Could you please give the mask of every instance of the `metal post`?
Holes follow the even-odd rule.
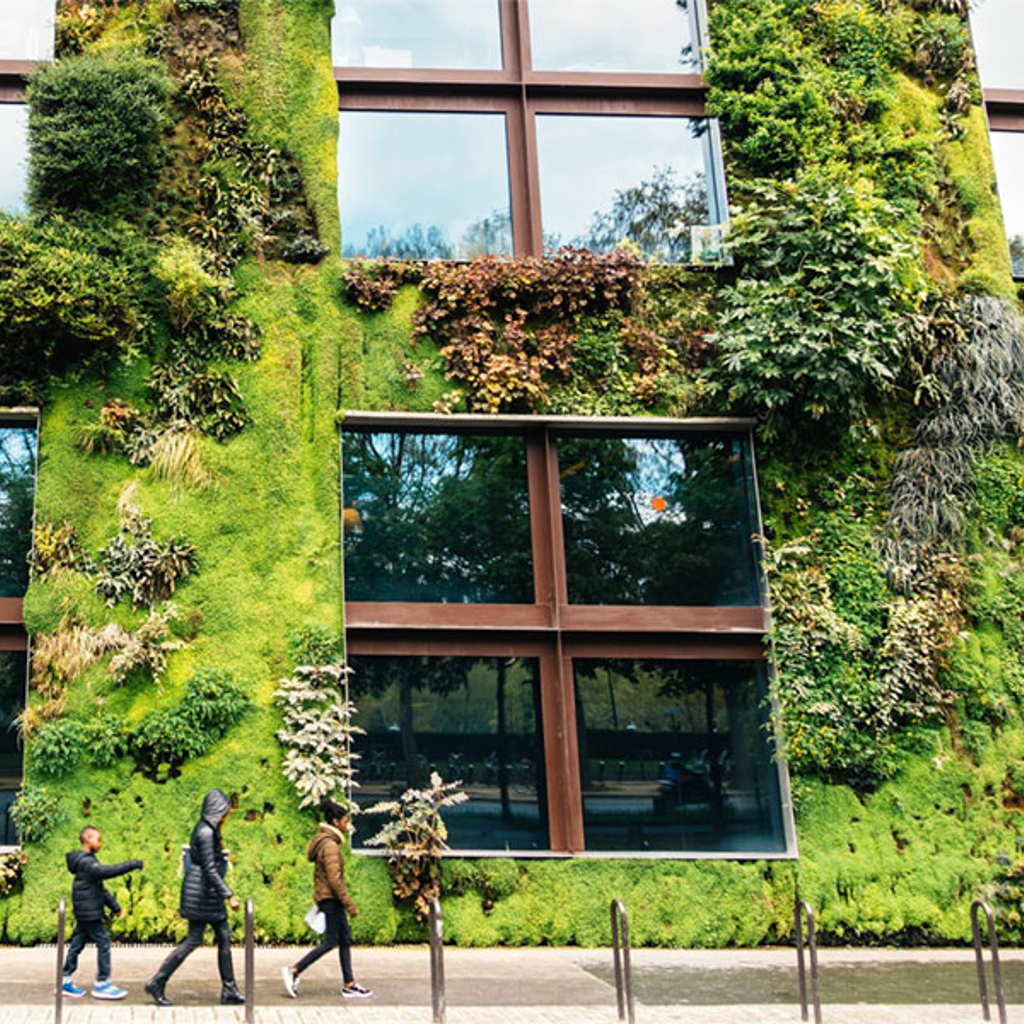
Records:
[[[59,902],[58,913],[58,923],[56,949],[55,1002],[55,1024],[61,1024],[63,1011],[63,967],[65,944],[66,910],[66,900],[62,897]]]
[[[629,1024],[635,1024],[635,1005],[632,982],[630,946],[627,915],[623,902],[618,899],[612,899],[610,906],[611,926],[617,1007],[619,1021],[625,1021],[628,1013]]]
[[[992,962],[993,979],[1000,1024],[1007,1024],[1006,1012],[1000,964],[998,943],[992,910],[985,901],[975,900],[971,906],[971,923],[976,966],[983,1019],[987,1021],[991,1020],[987,984],[983,956],[979,911],[983,912],[986,916]]]
[[[254,908],[252,898],[247,898],[245,904],[245,936],[244,959],[245,994],[245,1024],[253,1024],[255,1004],[254,937]]]
[[[809,1017],[803,925],[802,917],[806,915],[807,925],[807,944],[809,948],[811,972],[811,985],[815,1024],[821,1024],[822,1018],[819,984],[815,918],[811,905],[797,896],[794,906],[795,938],[797,951],[798,979],[802,1021],[808,1021]]]
[[[446,991],[444,969],[443,930],[443,916],[439,900],[435,898],[431,900],[429,914],[429,938],[433,1024],[446,1024]]]

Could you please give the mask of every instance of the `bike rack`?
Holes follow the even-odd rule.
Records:
[[[628,1024],[635,1024],[635,1007],[632,983],[632,977],[627,913],[621,899],[612,899],[610,906],[611,927],[618,1019],[624,1021],[628,1012]]]
[[[983,954],[981,930],[979,919],[979,911],[986,915],[996,1002],[999,1013],[1000,1024],[1006,1024],[1007,1020],[999,956],[999,949],[992,910],[986,902],[980,899],[974,901],[971,906],[971,919],[974,950],[983,1020],[987,1021],[991,1019],[986,975]]]
[[[252,898],[247,898],[245,904],[245,934],[244,957],[245,997],[245,1014],[244,1019],[247,1024],[253,1024],[254,1020],[255,1000],[255,966],[254,907]]]
[[[66,900],[61,897],[58,908],[58,923],[56,949],[55,1002],[55,1013],[54,1020],[55,1024],[61,1024],[63,1013],[63,966],[65,946],[66,906]]]
[[[795,901],[794,908],[795,936],[797,955],[799,990],[802,1021],[809,1021],[809,1016],[803,923],[803,917],[807,922],[807,944],[809,948],[812,992],[815,1024],[821,1024],[822,1018],[819,983],[815,917],[812,909],[808,902],[801,900],[798,895]]]
[[[443,938],[443,917],[440,902],[436,897],[430,901],[429,916],[429,937],[432,1003],[432,1016],[433,1024],[446,1024],[447,1017]]]

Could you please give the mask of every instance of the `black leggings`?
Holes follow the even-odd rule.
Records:
[[[208,923],[213,927],[218,950],[218,966],[222,984],[235,983],[231,950],[231,936],[229,922],[225,919],[216,922],[190,921],[186,938],[168,956],[161,965],[154,979],[164,985],[185,959],[197,948],[202,945],[204,934]]]
[[[298,975],[337,946],[339,950],[339,956],[344,984],[351,984],[354,980],[351,962],[351,946],[352,942],[347,913],[340,901],[334,898],[317,902],[319,908],[326,916],[326,927],[321,944],[309,951],[294,967],[294,973]]]

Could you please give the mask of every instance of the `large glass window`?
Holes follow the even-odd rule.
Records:
[[[444,657],[354,657],[350,694],[358,709],[357,724],[367,731],[355,745],[361,756],[359,800],[362,806],[399,796],[407,787],[425,787],[433,770],[449,781],[461,780],[469,801],[445,812],[451,847],[461,850],[547,850],[548,837],[539,676],[536,659]],[[381,817],[358,816],[356,846],[362,845],[381,826]]]
[[[27,654],[23,651],[11,651],[0,649],[0,847],[15,845],[17,841],[16,829],[10,815],[10,808],[15,799],[22,777],[22,756],[15,722],[25,705],[27,689]]]
[[[333,62],[336,66],[394,68],[459,68],[498,69],[502,64],[498,0],[337,0],[332,31]]]
[[[471,802],[451,811],[453,850],[647,852],[669,855],[784,856],[794,846],[782,765],[774,761],[764,658],[767,625],[755,538],[759,523],[748,422],[716,421],[713,429],[654,419],[622,422],[506,417],[349,413],[342,434],[346,646],[356,673],[350,686],[362,728],[359,801],[364,805],[423,783],[433,768],[447,780],[463,779]],[[379,822],[361,823],[364,838]]]
[[[522,436],[362,432],[346,434],[344,441],[344,492],[345,583],[348,600],[459,602],[530,602],[533,598],[525,445]]]
[[[699,54],[692,38],[691,23],[684,5],[675,0],[605,0],[597,6],[592,0],[530,0],[529,8],[534,68],[548,70],[602,72],[699,72]]]
[[[28,584],[28,556],[31,544],[35,464],[36,430],[35,425],[0,422],[0,598],[19,597],[24,594]]]
[[[745,662],[661,660],[580,660],[575,661],[575,688],[584,828],[587,850],[782,851],[785,846],[778,788],[765,712],[764,664]]]
[[[28,161],[28,109],[26,105],[0,103],[0,152],[3,156],[0,166],[0,213],[21,213],[25,211],[25,203]],[[2,38],[2,26],[0,26],[0,38]]]
[[[1024,277],[1024,132],[995,131],[990,133],[1000,199],[1005,227],[1008,236],[1013,272],[1015,277]]]
[[[339,188],[344,255],[461,259],[488,253],[539,256],[560,245],[581,245],[603,251],[630,239],[658,262],[689,259],[691,226],[722,223],[726,207],[716,120],[706,118],[697,39],[703,6],[698,0],[607,0],[599,5],[575,0],[337,0],[333,39],[341,114]]]
[[[55,5],[54,0],[3,0],[0,4],[0,60],[25,61],[47,61],[53,58]]]
[[[758,528],[748,447],[737,437],[678,435],[674,437],[561,437],[558,442],[568,591],[570,602],[589,604],[676,605],[755,605],[760,603],[756,549],[752,539]]]
[[[1024,59],[1021,54],[1024,43],[1024,10],[1020,0],[978,0],[971,8],[971,26],[981,80],[985,88],[1024,90]]]
[[[512,251],[505,121],[503,114],[350,111],[341,113],[339,149],[339,193],[345,256],[454,259]]]

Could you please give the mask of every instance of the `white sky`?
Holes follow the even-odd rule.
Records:
[[[413,223],[446,227],[449,242],[458,243],[468,225],[490,215],[496,209],[509,212],[509,194],[504,114],[376,112],[341,112],[338,159],[339,191],[344,246],[361,247],[369,230],[383,224],[396,237]]]
[[[55,0],[0,0],[0,60],[52,60],[53,54]]]
[[[1024,236],[1024,133],[1006,132],[991,132],[990,135],[996,167],[997,181],[1006,229],[1009,236],[1019,235]]]
[[[27,106],[20,104],[0,104],[0,209],[9,212],[24,212],[24,198],[27,175],[27,125],[28,115]]]
[[[1024,0],[975,0],[975,8],[971,14],[972,29],[982,83],[987,88],[1024,88]]]

